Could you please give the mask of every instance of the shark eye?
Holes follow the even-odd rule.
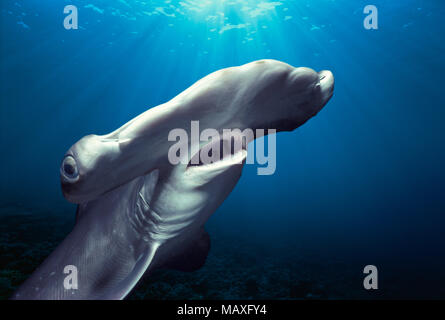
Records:
[[[67,155],[64,159],[61,166],[61,173],[64,178],[69,182],[76,182],[79,178],[79,174],[77,166],[75,159],[71,155]]]

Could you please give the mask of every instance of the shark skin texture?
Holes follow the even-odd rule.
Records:
[[[333,95],[334,77],[330,71],[317,72],[308,68],[296,68],[277,60],[260,60],[240,66],[219,70],[203,78],[168,102],[148,110],[108,135],[88,135],[77,142],[66,153],[60,169],[62,191],[68,201],[78,204],[75,227],[54,251],[15,292],[10,299],[124,299],[142,277],[160,268],[172,268],[185,271],[197,270],[204,264],[210,247],[210,239],[204,228],[206,221],[230,194],[240,178],[247,155],[247,142],[241,134],[234,134],[230,139],[221,135],[219,140],[208,143],[188,141],[188,148],[192,150],[181,163],[172,165],[167,156],[173,142],[167,140],[170,130],[181,128],[190,133],[192,121],[199,121],[201,130],[214,129],[221,133],[223,129],[274,129],[278,132],[295,130],[318,113]],[[190,160],[206,150],[212,143],[229,144],[242,141],[230,154],[208,164],[190,165]],[[75,266],[77,270],[77,289],[66,289],[66,266]]]

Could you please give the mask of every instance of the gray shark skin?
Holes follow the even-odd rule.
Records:
[[[247,141],[229,155],[209,164],[190,165],[188,161],[206,148],[204,144],[189,141],[189,148],[198,152],[191,153],[183,164],[172,165],[168,160],[168,151],[172,144],[167,138],[170,131],[178,127],[190,131],[190,121],[199,120],[201,130],[212,128],[220,132],[224,129],[274,129],[278,131],[291,131],[300,126],[320,111],[333,95],[334,79],[330,71],[316,72],[307,68],[295,68],[285,63],[273,60],[260,60],[237,67],[219,70],[203,78],[168,102],[148,110],[113,132],[104,136],[90,135],[81,139],[68,150],[60,168],[62,191],[67,200],[78,204],[76,223],[71,233],[22,285],[13,295],[11,299],[123,299],[144,275],[160,268],[173,268],[186,271],[198,270],[204,263],[210,247],[209,235],[203,230],[206,221],[228,196],[239,180],[247,154]],[[70,264],[78,269],[78,289],[65,289],[64,280],[67,276],[63,269]],[[232,143],[223,137],[214,143]],[[233,139],[243,139],[241,135],[234,135]]]

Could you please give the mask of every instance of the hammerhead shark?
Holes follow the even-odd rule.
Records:
[[[13,295],[12,299],[124,299],[143,276],[161,268],[172,268],[185,271],[197,270],[204,264],[210,247],[210,237],[204,229],[205,223],[231,192],[240,178],[247,154],[247,144],[257,137],[242,136],[245,129],[274,129],[278,132],[295,130],[318,113],[333,95],[334,77],[330,71],[317,72],[308,68],[295,68],[288,64],[274,60],[260,60],[236,67],[219,70],[203,78],[168,102],[149,109],[111,133],[104,135],[89,135],[82,138],[65,153],[60,169],[61,187],[66,200],[78,204],[74,229]],[[172,143],[168,138],[170,132],[178,127],[190,132],[192,121],[198,121],[202,129],[213,129],[220,133],[224,129],[240,129],[230,137],[222,135],[208,143],[188,141],[186,146],[195,151],[183,155],[183,161],[174,164],[168,159]],[[209,163],[190,164],[192,159],[216,145],[230,145],[235,142],[239,147]],[[66,287],[66,266],[76,267],[77,281],[75,287]]]

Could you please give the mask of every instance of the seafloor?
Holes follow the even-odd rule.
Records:
[[[356,266],[335,259],[327,260],[315,254],[302,254],[297,248],[269,248],[241,237],[237,239],[221,234],[217,235],[211,234],[212,247],[204,267],[197,271],[188,273],[169,270],[159,270],[149,277],[143,279],[134,291],[129,295],[128,299],[355,299],[396,298],[405,297],[403,291],[397,288],[397,281],[376,292],[371,293],[363,289],[362,283],[363,275]],[[72,228],[74,219],[71,215],[64,218],[57,215],[34,211],[17,205],[0,206],[0,299],[8,299],[14,291],[50,253]],[[430,297],[424,294],[419,297]]]

